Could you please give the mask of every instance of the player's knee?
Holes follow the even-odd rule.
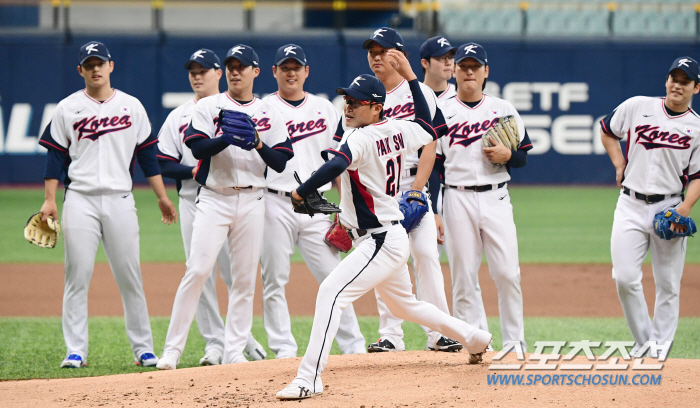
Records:
[[[626,293],[641,289],[641,280],[633,274],[625,273],[614,273],[613,276],[613,280],[615,281],[617,289],[619,293]]]

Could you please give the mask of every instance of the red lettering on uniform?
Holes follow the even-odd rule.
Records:
[[[322,118],[317,120],[311,120],[307,122],[301,122],[295,124],[292,120],[286,123],[288,132],[292,143],[294,143],[309,137],[322,133],[327,130],[326,120]]]
[[[73,129],[78,131],[78,140],[85,138],[95,141],[101,136],[105,134],[122,130],[129,128],[132,124],[129,115],[125,115],[120,117],[116,116],[97,119],[95,115],[89,118],[84,118],[78,121],[73,124]]]
[[[256,126],[256,128],[259,132],[266,131],[270,129],[271,129],[270,119],[266,117],[264,118],[258,119],[254,118],[252,119]]]
[[[405,118],[415,114],[414,106],[414,102],[410,102],[403,105],[399,105],[392,108],[386,108],[384,111],[384,116],[388,118]]]

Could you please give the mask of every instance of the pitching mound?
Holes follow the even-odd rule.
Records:
[[[169,372],[151,371],[133,374],[90,378],[1,382],[0,387],[0,406],[25,407],[73,407],[77,406],[136,407],[180,406],[191,407],[265,407],[269,406],[342,407],[414,407],[579,406],[613,407],[644,406],[695,407],[699,396],[700,363],[693,360],[668,360],[661,371],[641,371],[629,369],[625,371],[537,371],[525,370],[515,371],[489,370],[489,362],[496,353],[487,353],[485,365],[468,365],[468,354],[463,352],[450,354],[421,351],[406,352],[343,356],[330,356],[329,364],[323,376],[325,390],[322,395],[298,402],[276,400],[275,394],[294,378],[300,359],[272,360],[243,364],[183,369]],[[580,375],[587,376],[626,376],[628,385],[541,385],[489,385],[487,377],[495,374],[510,374],[523,375],[526,384],[528,376]],[[660,385],[632,385],[634,375],[659,377]],[[515,358],[510,356],[500,363],[515,362]],[[583,357],[576,362],[587,362]],[[645,382],[640,376],[637,382]]]

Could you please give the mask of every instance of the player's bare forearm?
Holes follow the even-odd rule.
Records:
[[[339,176],[335,178],[335,184],[337,188],[339,197],[342,196],[341,191],[341,177]]]
[[[56,220],[58,220],[57,207],[55,198],[59,180],[55,179],[45,179],[45,200],[41,208],[40,212],[42,215],[42,220],[45,222],[48,216],[52,216]]]
[[[616,170],[616,182],[618,187],[622,187],[621,183],[626,165],[625,159],[620,145],[620,141],[616,138],[606,134],[601,129],[601,141],[613,164]]]
[[[168,197],[166,191],[161,175],[155,175],[157,176],[146,177],[151,187],[158,199],[158,204],[162,214],[161,221],[166,224],[177,223],[177,212],[174,205]]]
[[[412,188],[414,190],[422,191],[426,184],[430,176],[435,162],[437,141],[434,141],[423,147],[417,170],[416,176]]]
[[[680,206],[676,210],[679,214],[683,216],[688,217],[693,207],[700,197],[700,179],[695,179],[690,182],[687,189],[684,200]]]

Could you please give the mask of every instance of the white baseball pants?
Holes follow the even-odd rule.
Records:
[[[222,246],[227,242],[229,247],[232,275],[224,337],[224,350],[223,363],[241,362],[246,361],[242,353],[252,326],[252,317],[254,290],[258,263],[261,249],[265,212],[262,189],[247,189],[243,190],[225,189],[217,192],[202,187],[198,196],[192,234],[190,254],[186,264],[187,270],[178,288],[164,348],[164,352],[176,352],[182,354],[190,327],[205,283],[210,279]]]
[[[126,330],[135,359],[146,353],[153,353],[152,335],[140,269],[139,228],[134,199],[132,192],[98,195],[87,195],[67,189],[62,214],[62,225],[65,253],[65,272],[62,322],[64,338],[67,348],[67,355],[77,354],[86,359],[88,354],[88,288],[93,271],[96,253],[101,240],[114,277],[119,288],[123,304]]]
[[[450,314],[446,298],[444,284],[437,243],[437,229],[432,206],[425,215],[418,226],[409,234],[410,252],[415,281],[417,298],[437,306],[442,312]],[[392,315],[379,293],[376,289],[375,294],[380,317],[379,330],[380,337],[391,341],[395,339],[402,339],[404,335],[401,325],[404,321]],[[428,343],[434,344],[442,335],[424,326],[423,328],[428,337]]]
[[[402,225],[396,225],[370,230],[367,235],[355,241],[355,250],[343,260],[322,283],[317,296],[314,320],[308,346],[299,368],[294,382],[317,392],[323,389],[320,376],[326,365],[332,342],[339,325],[341,311],[372,288],[376,288],[392,312],[396,316],[431,328],[461,342],[471,354],[481,352],[487,347],[492,335],[476,328],[439,310],[436,306],[423,301],[418,301],[412,291],[412,287],[406,263],[409,255],[409,245],[408,238]]]
[[[199,331],[202,336],[206,341],[205,352],[211,349],[217,349],[223,356],[224,350],[224,322],[220,314],[216,289],[217,266],[215,265],[209,278],[204,284],[197,308],[196,315]],[[179,201],[180,223],[186,259],[189,259],[193,226],[196,209],[194,200],[180,197]],[[229,245],[223,245],[217,257],[217,263],[220,271],[220,275],[229,292],[232,286],[232,275],[229,249]],[[254,340],[250,332],[248,341]]]
[[[314,277],[320,284],[340,262],[340,257],[337,249],[331,247],[323,241],[331,223],[327,216],[320,215],[312,217],[294,212],[290,198],[267,192],[265,196],[266,212],[261,267],[263,286],[263,303],[264,323],[268,338],[268,346],[279,358],[296,357],[298,348],[292,333],[289,311],[285,295],[285,287],[289,280],[290,272],[290,259],[294,252],[295,243]],[[340,325],[336,339],[342,354],[365,353],[365,340],[360,330],[353,307],[349,305],[341,314]]]
[[[681,197],[673,197],[657,203],[651,204],[626,195],[621,192],[615,209],[611,240],[611,251],[613,267],[612,276],[616,284],[619,298],[630,330],[637,345],[641,346],[651,339],[659,344],[673,340],[678,323],[679,313],[679,297],[686,252],[687,238],[678,238],[667,241],[658,237],[654,231],[653,222],[655,214],[681,202]],[[656,291],[653,322],[650,317],[642,288],[642,263],[650,250]]]
[[[520,275],[517,234],[508,188],[503,188],[480,192],[458,190],[447,187],[443,192],[443,203],[445,234],[445,246],[451,271],[453,290],[453,316],[483,330],[489,330],[478,279],[478,273],[484,252],[488,263],[489,271],[497,289],[499,310],[503,345],[512,342],[520,342],[525,351],[526,347],[524,336],[523,301],[520,283]]]

